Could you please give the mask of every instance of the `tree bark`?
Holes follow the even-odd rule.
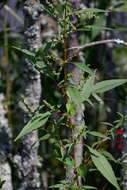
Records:
[[[79,138],[77,142],[74,146],[74,158],[76,167],[78,167],[81,163],[82,165],[83,153],[83,137],[79,137],[79,135],[82,129],[83,129],[84,123],[84,106],[82,103],[80,106],[76,106],[75,104],[76,115],[71,118],[71,124],[72,124],[74,128],[73,137],[71,137],[75,139]],[[75,66],[74,65],[70,65],[68,68],[69,71],[72,75],[71,83],[78,87],[82,82],[83,80],[83,71],[82,71]],[[74,35],[71,35],[70,43],[70,47],[72,47],[74,45],[78,45],[78,38],[76,34],[72,34]],[[74,60],[71,61],[81,62],[83,63],[84,61],[82,57],[79,52],[73,52],[74,56],[76,53],[77,55]],[[78,176],[78,185],[81,186],[81,178],[82,177]],[[69,170],[71,171],[70,168]],[[73,173],[72,171],[71,173]]]
[[[6,117],[7,113],[4,107],[3,102],[5,99],[4,100],[4,96],[1,92],[0,95],[0,178],[3,182],[5,179],[5,182],[2,188],[2,190],[7,190],[7,189],[11,190],[13,189],[12,184],[12,177],[11,179],[12,173],[9,161],[10,161],[12,147],[11,138],[12,140],[12,135],[11,130],[10,130],[8,125],[8,121]]]
[[[71,124],[73,125],[74,129],[72,136],[73,139],[79,138],[77,142],[74,146],[74,154],[75,166],[78,167],[81,163],[82,165],[83,153],[83,137],[79,137],[79,135],[82,129],[83,129],[84,121],[84,106],[83,104],[79,106],[76,106],[75,104],[76,115],[71,118],[70,119]],[[82,82],[84,78],[83,75],[83,71],[78,68],[73,64],[68,66],[68,72],[71,73],[72,77],[70,81],[71,83],[78,87]],[[75,176],[73,168],[68,168],[67,171],[67,179],[70,184],[72,179],[73,181],[73,177],[77,177],[77,185],[80,186],[82,185],[81,177],[79,176]],[[84,62],[84,60],[81,54],[82,53],[78,51],[80,50],[71,50],[70,52],[70,56],[74,56],[74,60],[73,58],[72,61],[79,62]],[[69,40],[69,45],[68,45],[70,48],[74,46],[78,46],[79,45],[77,33],[72,33]],[[77,10],[82,8],[81,3],[80,1],[72,0],[70,0],[70,2]],[[72,23],[75,24],[78,22],[77,18],[74,16],[72,16]]]
[[[37,131],[35,131],[23,137],[20,143],[21,144],[16,146],[18,146],[16,154],[14,157],[14,167],[17,173],[15,173],[15,177],[17,178],[17,182],[15,185],[15,189],[18,190],[29,190],[27,189],[34,190],[40,190],[41,188],[40,177],[38,170],[38,168],[40,165],[38,154],[38,146],[35,147],[37,148],[32,149],[32,144],[38,140],[38,136]],[[29,109],[33,112],[38,108],[40,102],[41,92],[41,86],[40,75],[38,71],[36,70],[28,59],[24,59],[26,60],[22,63],[21,68],[22,78],[20,79],[21,83],[21,89],[19,94],[22,96],[23,100],[20,101],[17,109],[18,111],[18,121],[19,123],[17,131],[21,130],[31,117],[31,114],[24,104],[26,104]],[[35,4],[35,1],[31,0],[26,0],[24,4],[25,27],[25,40],[24,44],[25,48],[31,51],[33,51],[41,47],[41,43],[40,22],[41,10],[37,4]]]

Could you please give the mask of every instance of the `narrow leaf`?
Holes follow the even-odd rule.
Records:
[[[51,41],[48,42],[44,44],[38,49],[37,48],[36,55],[37,56],[41,55],[45,56],[50,48],[51,48],[53,42]]]
[[[16,141],[23,136],[27,134],[32,132],[32,131],[37,129],[44,125],[47,121],[49,117],[51,114],[50,112],[45,112],[47,113],[39,114],[37,115],[32,118],[25,126],[21,131],[17,137],[16,137],[15,141]]]
[[[102,133],[95,131],[87,131],[88,134],[98,137],[106,139],[111,139],[105,135],[102,134]]]
[[[92,13],[101,13],[110,12],[107,10],[100,9],[94,8],[87,8],[83,10],[74,11],[73,13],[75,14],[79,14]]]
[[[92,160],[95,165],[100,172],[112,185],[116,187],[117,190],[120,190],[120,188],[116,178],[113,170],[110,164],[106,158],[100,153],[94,149],[93,149],[89,147],[88,146],[89,152],[90,150]]]
[[[88,73],[88,74],[92,74],[93,73],[91,69],[85,64],[80,62],[72,62],[72,64],[76,65],[78,68]]]
[[[77,88],[73,87],[68,87],[67,92],[71,100],[75,102],[77,104],[79,104],[83,102],[83,100],[79,90]]]
[[[58,184],[54,185],[48,187],[50,188],[64,188],[66,186],[63,184]]]
[[[93,88],[93,92],[98,93],[103,93],[114,88],[119,86],[127,82],[127,79],[114,79],[112,80],[106,80],[95,84]]]
[[[117,163],[117,159],[116,161],[115,159],[110,152],[108,152],[104,150],[102,150],[101,153],[110,160],[116,163]]]
[[[96,93],[92,93],[92,95],[100,104],[104,104],[104,102]]]
[[[82,189],[86,190],[89,189],[89,190],[94,189],[98,189],[96,187],[90,186],[82,186]]]
[[[71,103],[67,103],[66,106],[67,111],[68,115],[73,116],[76,114],[76,110],[74,105]]]
[[[83,96],[83,99],[86,100],[89,98],[92,92],[94,80],[95,80],[95,73],[93,73],[90,77],[90,79],[89,77],[83,86],[82,92],[81,92]]]
[[[44,4],[36,3],[37,5],[45,11],[51,16],[54,16],[53,11],[52,9],[47,6],[42,5]]]
[[[109,10],[105,10],[96,8],[87,8],[81,11],[87,12],[98,13],[104,13],[109,12]]]
[[[50,138],[50,134],[47,134],[43,136],[39,139],[39,141],[43,141],[46,140]]]
[[[106,30],[111,31],[115,29],[113,29],[108,27],[97,25],[87,25],[87,26],[80,28],[78,28],[78,31],[88,31],[95,30],[93,31],[97,30],[102,31],[102,30]]]
[[[51,47],[53,42],[52,41],[48,41],[50,42],[47,42],[44,48],[44,53],[48,53],[47,52]]]
[[[14,46],[11,47],[27,55],[34,57],[35,55],[35,53],[26,49],[22,49]]]

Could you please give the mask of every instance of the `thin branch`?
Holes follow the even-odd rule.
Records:
[[[107,39],[109,40],[104,40],[92,42],[81,46],[75,46],[67,49],[69,50],[78,49],[78,50],[93,46],[99,45],[102,44],[111,43],[115,43],[127,46],[127,42],[124,41],[119,39]]]
[[[7,5],[4,5],[4,9],[8,12],[14,17],[16,17],[14,18],[22,24],[24,24],[24,22],[22,18],[17,14],[14,12],[12,8]]]

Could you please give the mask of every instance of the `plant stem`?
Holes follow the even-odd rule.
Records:
[[[66,20],[67,12],[66,8],[67,4],[67,0],[66,0],[65,4],[64,17],[64,75],[65,87],[66,89],[67,75],[67,31]]]
[[[6,82],[6,97],[5,97],[8,102],[11,100],[11,94],[12,86],[12,82],[9,75],[11,74],[9,74],[10,72],[9,60],[8,49],[8,41],[7,26],[7,19],[5,16],[4,23],[4,49],[5,63],[4,62],[5,66]],[[12,116],[10,106],[8,106],[7,109],[7,117],[10,125],[12,117],[10,116]]]

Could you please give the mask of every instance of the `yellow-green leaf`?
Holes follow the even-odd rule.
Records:
[[[93,149],[88,146],[88,148],[91,154],[91,158],[94,164],[103,176],[114,186],[115,186],[117,190],[120,190],[120,188],[115,175],[113,170],[110,164],[106,158],[100,153],[94,149]]]
[[[114,88],[119,86],[127,82],[127,79],[114,79],[110,80],[106,80],[101,82],[96,83],[93,88],[93,92],[98,93],[103,93]]]
[[[16,137],[15,141],[24,136],[24,135],[28,135],[26,134],[30,133],[35,130],[39,128],[44,125],[47,121],[49,117],[51,114],[50,112],[45,112],[47,113],[39,114],[37,115],[32,118],[25,126],[21,131],[17,137]]]
[[[87,80],[84,84],[83,87],[81,94],[83,95],[83,99],[86,100],[90,97],[91,94],[93,89],[93,85],[95,78],[95,73],[93,73]]]
[[[75,65],[80,69],[89,74],[92,74],[93,72],[85,63],[79,62],[73,62],[74,66]]]
[[[81,95],[79,90],[75,87],[68,87],[67,91],[68,95],[72,101],[76,103],[77,104],[79,104],[83,102],[83,99]]]

